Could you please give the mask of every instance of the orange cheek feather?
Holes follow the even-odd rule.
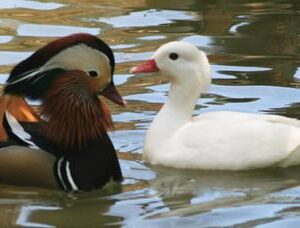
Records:
[[[0,97],[0,122],[1,120],[0,129],[0,141],[4,141],[7,139],[7,135],[3,125],[3,120],[5,112],[7,111],[15,117],[18,121],[27,122],[36,122],[41,120],[39,116],[27,103],[23,97],[10,95],[4,95]]]

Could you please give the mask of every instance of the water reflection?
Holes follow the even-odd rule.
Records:
[[[192,14],[196,15],[196,13],[189,13],[177,11],[165,10],[158,10],[152,9],[154,10],[141,11],[137,12],[133,12],[126,16],[121,16],[109,18],[101,18],[94,21],[104,22],[102,23],[110,24],[114,27],[116,28],[137,27],[141,28],[142,27],[156,26],[159,25],[170,24],[174,21],[182,20],[187,21],[192,20],[196,20],[196,17]]]
[[[52,2],[54,3],[51,3],[41,2],[26,0],[28,1],[20,0],[1,0],[0,9],[5,9],[22,8],[38,10],[52,10],[57,9],[65,5],[62,4]]]
[[[212,63],[213,83],[208,93],[199,99],[195,113],[199,114],[210,111],[223,110],[274,113],[299,118],[300,110],[299,77],[299,21],[300,3],[295,0],[240,1],[180,0],[169,1],[143,0],[89,0],[85,1],[73,0],[40,1],[36,0],[0,0],[0,63],[1,83],[3,83],[12,66],[54,38],[75,32],[86,32],[100,36],[111,45],[116,54],[117,66],[115,81],[128,102],[128,106],[125,110],[111,104],[116,130],[110,134],[118,151],[125,178],[122,190],[113,188],[86,194],[67,194],[34,189],[19,189],[15,187],[1,187],[0,196],[0,225],[23,225],[45,227],[114,225],[158,227],[232,226],[237,225],[248,226],[276,226],[297,224],[299,212],[299,168],[242,172],[221,172],[187,171],[156,167],[149,167],[142,162],[141,156],[145,132],[157,111],[165,100],[168,89],[165,79],[153,75],[145,76],[135,76],[128,73],[128,69],[138,62],[149,58],[157,47],[170,40],[184,40],[194,44],[206,51]]]
[[[69,35],[73,33],[88,33],[93,35],[97,35],[101,32],[99,28],[88,28],[84,27],[66,26],[50,25],[26,24],[22,24],[24,25],[20,25],[17,31],[18,35],[22,36],[26,36],[35,37],[33,36],[42,37],[56,37],[65,36]]]
[[[178,227],[183,224],[193,227],[198,226],[231,226],[237,224],[253,221],[258,225],[262,221],[266,222],[266,218],[280,219],[280,214],[299,207],[299,203],[296,202],[290,203],[289,199],[282,203],[282,197],[293,196],[297,196],[299,189],[293,187],[299,185],[298,168],[282,170],[265,170],[250,172],[239,172],[187,171],[182,172],[174,169],[151,167],[160,175],[150,182],[151,191],[144,189],[129,193],[125,193],[113,197],[118,200],[110,209],[108,214],[114,214],[123,217],[124,221],[117,224],[132,226],[150,226],[154,224],[159,227],[164,227],[176,224]],[[277,205],[276,201],[281,202]]]
[[[63,209],[59,207],[49,206],[33,205],[31,206],[22,206],[20,210],[20,212],[17,219],[16,220],[16,225],[18,225],[28,227],[53,227],[55,226],[44,224],[46,223],[40,223],[32,222],[28,221],[36,211],[53,211]]]

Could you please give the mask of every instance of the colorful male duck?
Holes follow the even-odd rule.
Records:
[[[0,150],[0,182],[12,184],[53,188],[61,188],[67,191],[88,191],[100,188],[111,180],[122,181],[122,175],[116,153],[111,141],[106,131],[112,128],[111,114],[104,102],[99,99],[100,94],[121,105],[126,104],[115,88],[112,77],[115,64],[113,53],[109,46],[97,37],[87,34],[74,34],[54,41],[43,47],[14,67],[7,81],[0,99]],[[37,112],[24,99],[39,100],[41,104]]]

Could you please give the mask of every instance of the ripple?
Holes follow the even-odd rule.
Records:
[[[252,102],[223,103],[223,105],[217,105],[208,107],[205,112],[211,111],[224,110],[251,112],[251,113],[265,111],[269,109],[286,107],[293,103],[299,102],[300,93],[299,89],[285,87],[269,86],[228,86],[212,85],[208,93],[217,94],[224,97],[249,99],[253,99],[257,98],[256,101],[250,100]],[[200,98],[197,103],[198,105],[203,104]]]
[[[296,79],[300,80],[300,68],[298,67],[296,72],[294,76]]]
[[[191,216],[187,220],[193,221],[197,221],[196,224],[200,224],[205,227],[210,226],[208,227],[215,226],[231,226],[261,219],[271,218],[275,218],[279,215],[276,214],[285,208],[291,206],[288,204],[270,204],[266,205],[262,204],[258,204],[256,205],[249,205],[236,207],[226,208],[222,208],[214,209],[210,212],[204,213],[200,215]]]
[[[135,161],[123,160],[122,160],[121,164],[121,168],[123,172],[124,177],[133,179],[142,180],[150,180],[154,178],[155,178],[155,173],[151,170],[145,166]]]
[[[147,52],[133,53],[115,52],[114,54],[116,59],[116,63],[121,63],[137,61],[147,60],[151,56],[153,52]]]
[[[195,20],[197,17],[196,13],[180,11],[172,10],[161,10],[151,9],[151,10],[132,12],[129,15],[113,17],[109,18],[101,18],[93,20],[96,21],[106,23],[111,25],[116,28],[131,27],[146,27],[166,24],[170,24],[178,20]]]
[[[140,40],[145,40],[149,41],[158,40],[163,40],[167,38],[165,35],[157,35],[153,36],[146,36],[138,38]]]
[[[229,32],[234,34],[237,33],[240,28],[246,26],[250,25],[250,23],[248,22],[240,22],[238,23],[237,23],[230,28]]]
[[[22,8],[38,10],[52,10],[60,8],[64,6],[66,6],[65,5],[57,3],[45,3],[34,1],[26,0],[1,0],[0,9],[5,9]]]
[[[111,45],[109,46],[113,49],[124,49],[136,47],[139,45],[136,44],[119,44],[115,45]]]
[[[266,67],[248,66],[235,66],[217,65],[212,65],[212,79],[231,79],[236,78],[235,73],[239,73],[241,75],[246,75],[246,73],[249,73],[264,72],[272,70],[271,68]]]
[[[8,78],[9,76],[9,74],[0,74],[0,84],[4,84]]]
[[[145,112],[141,113],[129,112],[125,112],[121,113],[114,115],[114,121],[119,122],[135,122],[143,120],[148,119],[148,117]]]
[[[114,205],[109,208],[108,215],[115,216],[123,217],[125,221],[122,221],[120,225],[127,227],[141,227],[139,223],[142,222],[144,214],[154,211],[166,212],[170,210],[165,207],[163,202],[160,198],[156,197],[147,197],[145,193],[141,194],[140,191],[132,193],[133,197],[128,199],[127,195],[123,194],[124,196],[120,195],[119,198],[122,197],[122,200],[117,201]],[[145,227],[157,227],[151,222]],[[158,227],[163,227],[162,225]],[[139,197],[137,196],[142,195]]]
[[[145,135],[145,131],[143,130],[122,130],[120,131],[115,131],[111,133],[110,134],[111,139],[113,142],[116,149],[121,152],[141,153],[142,151]]]
[[[98,28],[92,28],[80,27],[72,26],[54,25],[50,25],[30,24],[22,24],[22,26],[21,24],[17,30],[18,34],[18,35],[23,36],[44,37],[60,37],[72,34],[73,33],[88,33],[94,35],[98,35],[102,29]]]
[[[188,42],[193,44],[197,46],[198,47],[207,48],[207,47],[212,45],[213,41],[210,37],[206,36],[198,35],[191,35],[193,36],[188,36],[182,39],[182,41]]]
[[[240,111],[253,113],[258,112],[265,111],[269,109],[286,107],[293,103],[299,102],[300,90],[296,88],[273,86],[247,86],[211,85],[207,94],[213,95],[215,100],[220,96],[224,98],[222,103],[210,99],[206,99],[207,95],[203,96],[203,98],[199,98],[196,105],[207,106],[203,112],[218,111]],[[165,84],[161,85],[146,87],[154,92],[136,94],[125,96],[126,100],[132,100],[150,103],[162,103],[166,102],[169,89],[169,84]]]
[[[20,212],[16,221],[16,224],[21,226],[30,227],[45,227],[43,228],[53,227],[53,226],[40,223],[32,222],[28,221],[28,217],[29,219],[33,213],[37,211],[55,211],[63,209],[61,208],[56,206],[38,205],[27,205],[29,206],[25,206],[21,207]]]
[[[190,201],[191,204],[198,204],[206,202],[210,202],[224,198],[229,197],[240,197],[245,196],[245,194],[241,192],[224,190],[225,189],[215,189],[217,190],[212,190],[204,193],[192,198]]]
[[[130,78],[134,75],[128,74],[123,74],[121,75],[115,74],[113,80],[114,80],[114,84],[118,86],[119,85],[121,85],[127,82],[129,78]]]
[[[13,38],[13,36],[0,36],[0,44],[6,43],[10,42]]]
[[[32,54],[32,52],[26,52],[8,51],[0,51],[0,65],[8,65],[15,64],[23,60]]]
[[[298,227],[300,223],[300,219],[299,216],[292,216],[289,218],[281,218],[281,220],[276,221],[268,223],[261,225],[255,226],[258,228],[274,228],[291,227]]]

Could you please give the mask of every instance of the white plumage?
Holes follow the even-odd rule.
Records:
[[[168,99],[153,121],[147,133],[144,151],[144,159],[151,164],[190,169],[204,169],[237,170],[268,167],[274,166],[285,167],[300,164],[300,121],[293,119],[275,115],[264,115],[225,111],[206,113],[193,118],[192,113],[196,102],[200,95],[210,83],[210,68],[206,55],[194,46],[183,42],[171,42],[162,46],[154,53],[153,58],[161,75],[167,76],[170,80],[171,86]],[[143,72],[142,67],[138,66],[132,69],[133,72]],[[170,53],[177,53],[178,59],[171,59]]]

